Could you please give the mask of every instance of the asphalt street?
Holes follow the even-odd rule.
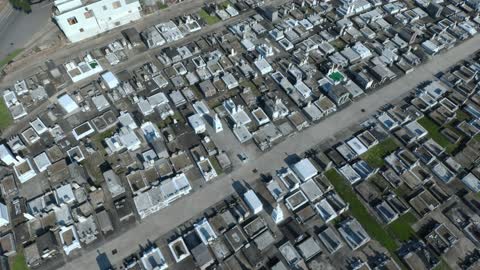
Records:
[[[206,209],[234,192],[232,185],[233,180],[243,180],[250,184],[258,179],[258,173],[269,173],[286,166],[284,160],[288,154],[301,153],[326,140],[334,137],[341,132],[358,125],[378,110],[381,105],[393,102],[406,96],[414,88],[423,81],[432,79],[434,74],[444,70],[453,64],[467,57],[480,48],[480,35],[471,39],[443,54],[437,56],[424,65],[417,67],[415,71],[399,79],[370,95],[364,97],[319,123],[295,135],[288,138],[270,151],[265,153],[229,174],[221,177],[206,185],[201,189],[179,200],[170,206],[149,217],[132,229],[119,236],[104,243],[102,247],[97,250],[86,251],[79,257],[67,263],[60,269],[98,269],[96,258],[99,253],[105,253],[112,264],[117,264],[125,257],[136,251],[140,244],[145,244],[148,240],[152,241],[193,217],[199,215]],[[254,168],[260,169],[257,174],[253,173]],[[118,251],[115,255],[111,255],[114,248]]]
[[[16,10],[10,7],[6,7],[9,11],[7,16],[0,21],[0,59],[2,59],[15,50],[15,49],[24,48],[26,45],[35,34],[40,31],[51,21],[52,3],[48,1],[33,5],[32,6],[32,12],[29,14]]]

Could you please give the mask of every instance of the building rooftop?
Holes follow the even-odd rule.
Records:
[[[296,163],[291,166],[293,171],[295,172],[302,181],[306,181],[318,174],[318,171],[311,161],[307,158],[305,158],[300,161]]]

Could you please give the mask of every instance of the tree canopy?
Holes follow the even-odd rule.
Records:
[[[12,5],[15,9],[25,11],[23,12],[29,13],[33,10],[31,8],[30,1],[28,0],[9,0]]]

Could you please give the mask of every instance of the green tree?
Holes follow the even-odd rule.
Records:
[[[25,11],[23,12],[29,13],[33,10],[31,8],[30,1],[28,0],[9,0],[11,4],[15,9]]]

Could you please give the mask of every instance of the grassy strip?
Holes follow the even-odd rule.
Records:
[[[221,3],[220,2],[219,7],[222,9],[226,9],[230,4],[230,2],[229,1],[225,1]]]
[[[346,182],[344,178],[333,169],[332,169],[324,173],[334,187],[336,191],[349,205],[350,212],[360,223],[367,232],[371,238],[377,240],[382,245],[394,256],[398,246],[395,241],[367,210],[361,202],[351,187]]]
[[[450,142],[443,134],[440,133],[440,128],[434,121],[427,117],[420,118],[417,122],[427,130],[430,137],[431,138],[441,146],[445,148],[452,144]]]
[[[387,226],[387,231],[397,239],[400,241],[404,242],[414,238],[416,238],[416,234],[412,228],[412,226],[417,220],[415,216],[412,213],[408,212],[407,213],[401,216],[396,220],[391,223]]]
[[[261,94],[257,87],[256,86],[252,81],[248,80],[244,80],[239,83],[242,87],[246,88],[250,88],[250,89],[255,96],[260,96]]]
[[[436,270],[449,270],[451,269],[447,263],[442,259],[441,259],[440,263],[433,269]]]
[[[185,123],[185,120],[181,114],[181,112],[180,114],[177,110],[177,113],[176,111],[172,117],[171,115],[172,121],[175,120],[178,122],[176,123],[183,123],[181,124]]]
[[[473,135],[472,140],[479,142],[480,142],[480,134],[478,134],[474,136]]]
[[[13,123],[13,120],[11,116],[10,112],[7,107],[3,99],[0,99],[0,130],[4,130]]]
[[[430,138],[431,138],[441,146],[445,148],[447,153],[451,154],[452,153],[457,149],[459,145],[451,143],[440,131],[441,129],[433,120],[427,117],[422,118],[417,121],[421,125],[428,131]],[[450,128],[453,132],[459,133],[454,129]]]
[[[12,263],[12,269],[15,270],[28,270],[29,268],[26,263],[26,260],[24,255],[23,250],[18,252]]]
[[[93,136],[92,139],[93,140],[96,142],[100,143],[107,138],[112,137],[116,130],[116,128],[112,128],[100,133],[99,133]]]
[[[163,120],[159,120],[161,121],[157,122],[157,125],[159,129],[162,129],[168,126],[173,123],[173,121],[171,117],[169,117]]]
[[[339,51],[343,50],[345,48],[346,44],[345,42],[340,39],[337,39],[329,43],[333,46],[333,47]]]
[[[4,58],[0,60],[0,71],[2,70],[5,65],[6,65],[16,57],[24,50],[22,49],[17,49],[15,50]]]
[[[460,122],[467,121],[471,120],[471,116],[462,110],[460,109],[455,112],[456,114],[456,120],[458,120]]]
[[[223,171],[218,161],[215,157],[209,157],[210,162],[217,173],[219,175],[223,173]]]
[[[199,11],[199,15],[206,24],[211,25],[212,25],[219,22],[220,20],[221,19],[216,16],[212,16],[207,13],[204,9],[202,9]]]
[[[396,150],[399,146],[397,142],[392,138],[388,138],[370,149],[365,153],[361,155],[361,158],[366,161],[369,165],[376,168],[383,167],[385,164],[384,157],[390,154]]]
[[[405,184],[403,183],[395,189],[394,190],[395,194],[399,197],[401,198],[405,198],[413,191]]]
[[[164,3],[160,2],[162,1],[157,1],[157,7],[160,11],[161,10],[168,8],[168,5]]]

